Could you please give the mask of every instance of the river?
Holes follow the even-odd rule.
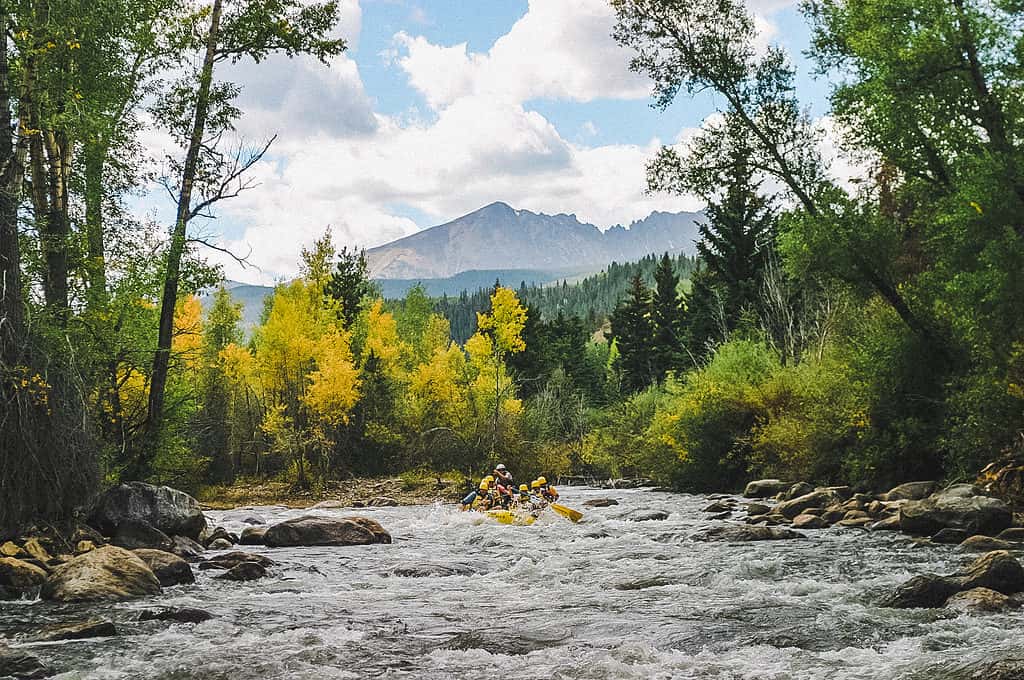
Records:
[[[51,623],[100,616],[114,620],[122,633],[116,638],[25,645],[27,649],[60,671],[59,679],[230,680],[285,678],[609,678],[793,679],[960,678],[976,664],[1015,656],[1024,644],[1024,614],[956,616],[942,610],[888,610],[875,606],[879,596],[909,577],[926,571],[951,572],[970,558],[946,546],[925,546],[897,533],[834,529],[806,532],[810,539],[737,544],[693,542],[687,537],[710,523],[701,512],[707,497],[634,490],[567,489],[562,502],[587,511],[584,521],[575,525],[553,514],[532,526],[500,526],[449,506],[384,508],[355,511],[380,521],[394,536],[394,544],[338,548],[250,549],[271,556],[278,564],[265,579],[244,584],[214,580],[214,571],[197,571],[197,584],[170,588],[156,600],[97,606],[60,606],[39,602],[0,603],[0,635],[15,639]],[[161,606],[201,607],[216,617],[199,625],[133,621],[139,610]],[[237,532],[252,515],[269,523],[311,512],[267,507],[208,513],[212,521]],[[667,521],[632,522],[622,518],[637,509],[669,511]],[[600,496],[618,499],[620,506],[582,509],[582,501]],[[315,510],[327,516],[353,514],[346,510]]]

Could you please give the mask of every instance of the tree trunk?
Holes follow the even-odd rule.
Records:
[[[214,0],[198,91],[191,135],[182,172],[178,201],[176,220],[169,247],[160,314],[157,345],[151,375],[146,428],[147,447],[130,471],[135,476],[147,476],[153,455],[153,444],[162,424],[173,331],[174,316],[178,293],[181,261],[185,247],[188,221],[190,220],[192,191],[204,134],[209,105],[222,8],[222,0]]]
[[[87,272],[89,287],[89,303],[95,304],[105,299],[107,282],[105,260],[105,250],[103,226],[103,199],[104,163],[107,151],[101,143],[89,143],[84,150],[85,218],[87,237]]]
[[[7,34],[5,30],[0,35],[0,362],[9,366],[16,365],[24,333],[24,305],[20,264],[20,254],[17,216],[23,172],[23,145],[15,146],[11,109],[12,101],[7,46]],[[7,27],[8,13],[5,5],[0,1],[0,26]]]

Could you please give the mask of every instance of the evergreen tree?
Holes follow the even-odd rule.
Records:
[[[651,348],[654,333],[651,317],[651,294],[638,273],[632,278],[627,300],[618,306],[611,316],[611,332],[619,353],[619,366],[623,375],[624,386],[631,390],[640,390],[651,384],[654,378],[652,364]]]
[[[759,185],[747,160],[735,152],[725,176],[727,183],[722,197],[717,201],[711,201],[706,210],[708,221],[699,226],[701,240],[697,244],[698,251],[709,272],[724,294],[722,300],[727,327],[734,329],[743,310],[757,308],[760,287],[773,239],[774,214],[767,199],[758,193]]]
[[[724,295],[715,278],[707,269],[700,269],[695,272],[691,280],[692,284],[691,293],[685,297],[685,324],[684,345],[688,361],[696,361],[706,356],[710,348],[725,340],[723,304]]]
[[[666,251],[658,264],[654,274],[655,288],[652,304],[651,320],[653,327],[653,340],[651,352],[652,367],[655,377],[659,380],[663,379],[668,371],[674,370],[683,364],[682,358],[683,350],[682,305],[678,291],[679,279],[674,270],[671,259]]]
[[[340,302],[345,326],[349,328],[358,315],[360,305],[364,298],[372,296],[378,293],[376,287],[370,279],[367,262],[364,250],[350,250],[343,246],[338,255],[339,259],[335,269],[326,287],[327,294]]]

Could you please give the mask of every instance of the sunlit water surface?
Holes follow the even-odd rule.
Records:
[[[97,616],[113,619],[121,631],[120,637],[25,646],[61,672],[58,679],[131,678],[229,680],[284,678],[462,678],[478,677],[779,679],[802,678],[957,678],[977,663],[1018,656],[1024,643],[1024,613],[959,617],[939,610],[886,610],[876,606],[879,596],[910,576],[927,571],[952,571],[970,558],[949,548],[922,545],[898,534],[836,529],[806,532],[809,540],[727,544],[693,542],[688,536],[712,523],[702,517],[707,498],[654,492],[567,489],[562,502],[579,509],[588,498],[609,496],[621,501],[619,506],[587,510],[584,521],[575,525],[552,514],[531,527],[503,526],[448,506],[383,508],[356,511],[379,521],[395,536],[393,545],[327,548],[245,549],[270,555],[278,564],[268,578],[244,584],[214,580],[217,571],[197,571],[197,584],[170,588],[155,600],[87,607],[34,602],[0,603],[0,635],[18,640],[48,624]],[[351,510],[300,511],[267,507],[208,513],[213,522],[239,532],[253,515],[269,523],[309,513],[343,517]],[[201,607],[216,617],[202,624],[133,621],[140,609],[166,606]],[[624,517],[641,510],[669,511],[666,521],[633,522]]]

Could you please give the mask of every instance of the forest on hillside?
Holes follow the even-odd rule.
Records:
[[[271,142],[232,142],[240,88],[222,77],[225,63],[279,53],[325,60],[347,48],[335,35],[337,4],[294,0],[17,0],[0,8],[0,325],[0,530],[36,520],[65,521],[108,483],[139,478],[189,488],[275,477],[312,490],[332,478],[420,471],[472,475],[503,461],[523,474],[642,475],[685,490],[731,489],[753,474],[877,486],[920,477],[971,478],[984,463],[1021,447],[1024,417],[1024,7],[1019,2],[808,0],[801,7],[812,37],[811,59],[832,85],[828,128],[808,116],[790,57],[779,46],[762,46],[754,18],[739,0],[613,0],[616,40],[633,54],[631,68],[652,80],[658,108],[694,92],[712,92],[719,108],[685,147],[664,147],[646,167],[650,191],[698,195],[707,205],[697,260],[648,259],[637,265],[618,264],[576,285],[517,289],[517,283],[437,303],[415,288],[398,304],[378,300],[359,253],[335,246],[329,233],[304,251],[297,280],[277,287],[250,339],[239,331],[239,310],[222,291],[205,314],[195,295],[222,279],[203,255],[213,244],[194,229],[196,221],[241,191],[275,191],[249,180]],[[155,181],[174,199],[172,223],[141,219],[130,210],[131,198]],[[820,150],[828,132],[864,170],[858,182],[841,182]],[[154,168],[142,153],[143,133],[155,130],[174,139],[179,150]],[[610,320],[609,342],[593,342],[592,331],[605,314]]]

